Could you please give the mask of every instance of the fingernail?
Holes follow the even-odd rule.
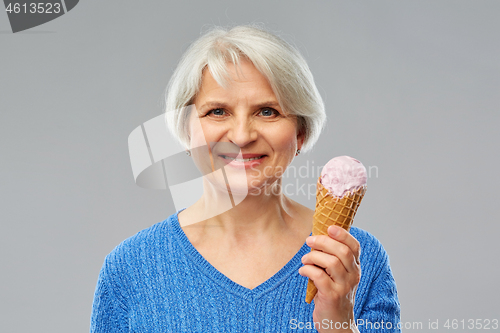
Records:
[[[314,244],[315,238],[314,236],[309,236],[306,240],[306,244],[310,246]]]
[[[334,226],[330,226],[328,229],[329,234],[334,237],[338,236],[339,234],[339,232],[338,227]]]

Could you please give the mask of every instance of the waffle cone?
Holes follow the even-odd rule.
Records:
[[[319,178],[317,183],[316,202],[315,210],[313,218],[313,226],[312,235],[327,235],[328,226],[335,225],[339,226],[348,231],[350,228],[359,205],[366,191],[366,186],[360,188],[352,193],[348,192],[341,198],[332,196],[332,195],[321,183]],[[317,289],[312,280],[309,279],[306,294],[306,302],[310,304],[317,292]]]

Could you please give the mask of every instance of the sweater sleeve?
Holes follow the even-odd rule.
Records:
[[[115,294],[113,289],[110,285],[110,278],[106,268],[106,261],[101,269],[95,291],[92,308],[90,332],[93,333],[122,333],[129,332],[126,306],[120,300]]]
[[[367,291],[366,301],[357,320],[357,323],[360,333],[377,332],[391,333],[401,332],[400,326],[400,306],[397,294],[396,284],[392,274],[387,254],[381,245],[379,249],[380,266],[378,271]]]

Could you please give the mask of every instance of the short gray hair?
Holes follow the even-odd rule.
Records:
[[[189,108],[198,92],[201,86],[203,70],[207,67],[217,83],[226,88],[228,75],[227,62],[238,65],[242,56],[251,61],[256,68],[268,79],[282,109],[288,114],[295,115],[298,120],[298,130],[304,134],[303,152],[309,150],[317,140],[324,125],[326,118],[323,101],[314,82],[313,76],[304,58],[294,47],[279,37],[266,31],[260,27],[245,25],[227,29],[220,27],[215,27],[203,35],[190,46],[181,59],[168,84],[165,96],[165,101],[167,124],[170,130],[185,147],[189,147],[188,124]]]

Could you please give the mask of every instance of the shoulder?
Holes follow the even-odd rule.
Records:
[[[373,235],[367,231],[357,227],[352,226],[349,232],[351,235],[357,239],[360,244],[361,250],[360,261],[362,270],[367,273],[369,272],[373,275],[377,276],[380,272],[385,266],[389,265],[389,259],[387,253],[384,248],[380,241]]]
[[[105,265],[108,269],[113,270],[119,267],[134,265],[145,258],[151,257],[157,249],[168,247],[170,242],[172,241],[172,230],[177,217],[177,213],[170,215],[166,220],[164,220],[138,232],[134,235],[124,240],[111,251],[105,258]]]
[[[379,240],[373,235],[367,231],[357,227],[353,226],[350,230],[349,233],[359,241],[361,246],[368,250],[377,251],[383,250],[383,247]]]

